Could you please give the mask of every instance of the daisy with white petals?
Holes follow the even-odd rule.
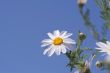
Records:
[[[70,46],[69,45],[75,44],[75,41],[70,38],[69,37],[73,34],[71,33],[67,33],[67,31],[64,31],[60,32],[59,30],[55,30],[53,33],[49,33],[51,32],[47,33],[50,39],[45,39],[42,41],[42,45],[40,46],[45,47],[47,46],[47,50],[46,48],[43,53],[45,55],[47,52],[48,56],[52,56],[55,52],[57,55],[60,55],[60,53],[66,53],[68,49],[69,50],[73,49],[68,47]]]
[[[95,44],[99,47],[95,49],[99,50],[101,52],[103,52],[110,56],[110,42],[108,41],[105,42],[107,43],[99,42]]]

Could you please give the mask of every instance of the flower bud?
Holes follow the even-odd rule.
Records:
[[[84,39],[86,39],[86,35],[84,33],[80,32],[79,33],[79,37],[82,42]]]
[[[87,2],[87,0],[78,0],[78,4],[80,8],[81,7],[82,8]]]
[[[102,68],[102,63],[100,61],[96,61],[96,67],[100,68],[101,66]]]

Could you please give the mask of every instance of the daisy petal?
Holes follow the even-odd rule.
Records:
[[[41,42],[44,43],[51,43],[53,41],[50,39],[45,39]]]
[[[65,38],[67,39],[64,39],[64,43],[69,44],[75,44],[77,43],[73,40],[69,38]]]
[[[61,47],[59,46],[55,48],[57,49],[55,51],[56,55],[60,55],[61,51]]]
[[[104,48],[108,48],[108,47],[105,43],[99,42],[95,44],[98,46]]]
[[[80,70],[77,70],[73,73],[81,73]]]
[[[61,51],[64,55],[67,51],[65,45],[61,45],[60,47],[61,49]]]
[[[63,51],[61,52],[65,54],[67,50],[66,50],[65,46],[64,49],[63,47],[61,51]]]
[[[64,44],[67,49],[73,51],[75,50],[72,44]]]
[[[64,37],[64,38],[68,38],[68,37],[72,36],[72,33],[67,33]]]
[[[54,32],[54,36],[57,36],[55,37],[60,36],[60,31],[59,30],[55,30]]]
[[[49,57],[53,55],[55,51],[55,48],[52,47],[48,52],[48,55]]]
[[[61,37],[64,37],[67,33],[67,31],[62,31],[61,33]]]
[[[44,43],[40,46],[43,47],[50,45],[49,43]]]
[[[99,42],[95,44],[99,47],[95,49],[97,49],[101,52],[103,52],[107,54],[108,55],[110,55],[110,42],[109,41],[105,42],[107,43]]]
[[[95,48],[98,50],[102,50],[102,48]]]
[[[50,33],[47,33],[50,38],[53,39],[54,37],[54,35],[53,34],[49,32]]]
[[[95,48],[101,52],[107,52],[108,50],[109,49],[101,48]]]
[[[44,50],[43,54],[45,55],[52,47],[51,45],[49,48],[48,46],[48,48]]]

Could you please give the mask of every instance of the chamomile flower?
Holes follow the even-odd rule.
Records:
[[[44,50],[43,54],[45,55],[47,52],[48,56],[52,56],[55,52],[57,54],[55,55],[60,55],[60,53],[66,53],[68,49],[69,50],[73,49],[69,47],[71,46],[69,45],[76,44],[76,42],[70,38],[69,37],[73,34],[71,33],[67,33],[67,31],[64,31],[60,32],[59,30],[55,30],[53,33],[49,33],[51,32],[47,33],[50,39],[44,39],[42,42],[41,48],[42,47],[48,47]]]
[[[96,45],[99,47],[95,49],[99,50],[101,52],[103,52],[107,54],[108,55],[110,55],[110,42],[108,41],[106,41],[106,43],[101,42],[97,42]]]

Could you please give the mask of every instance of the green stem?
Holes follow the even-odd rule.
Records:
[[[89,30],[91,34],[92,34],[95,39],[95,40],[99,41],[100,39],[99,40],[99,35],[95,28],[95,27],[90,20],[89,15],[89,10],[86,11],[86,14],[83,13],[83,8],[78,8],[80,9],[80,13],[84,21],[85,25]]]

